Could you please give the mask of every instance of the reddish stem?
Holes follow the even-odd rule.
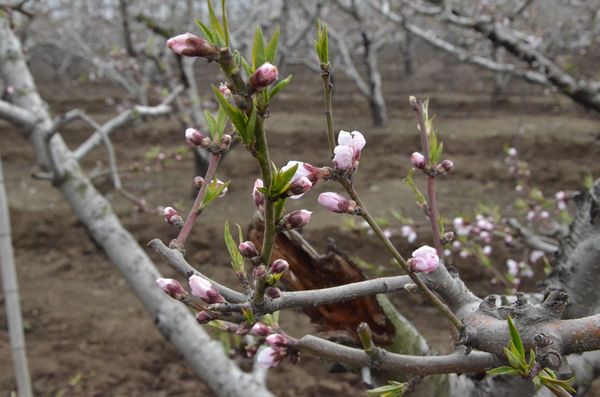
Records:
[[[219,153],[213,153],[210,159],[209,166],[200,189],[192,207],[177,238],[177,247],[183,249],[188,236],[200,212],[200,209],[205,197],[208,185],[212,182],[216,173],[216,170],[220,160],[221,154]]]

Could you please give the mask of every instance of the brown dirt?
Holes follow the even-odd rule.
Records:
[[[0,143],[8,186],[16,255],[26,328],[27,348],[37,396],[208,396],[213,395],[184,363],[179,353],[162,339],[118,273],[109,264],[52,186],[28,177],[35,168],[31,149],[14,128],[1,124]],[[553,97],[511,95],[502,105],[491,106],[486,91],[457,94],[452,87],[425,84],[427,92],[417,91],[415,82],[388,87],[391,124],[386,128],[372,128],[364,101],[345,87],[336,93],[335,123],[338,128],[363,130],[368,142],[357,178],[360,190],[376,215],[386,215],[395,208],[420,219],[409,189],[399,182],[408,169],[408,156],[418,145],[413,116],[405,102],[410,93],[432,97],[432,108],[445,143],[446,154],[456,162],[456,173],[439,184],[442,211],[451,214],[484,200],[504,206],[514,198],[502,161],[502,144],[516,145],[532,167],[534,181],[551,195],[560,188],[577,189],[584,174],[598,171],[595,161],[600,151],[600,125],[597,118]],[[254,210],[249,194],[258,170],[252,158],[238,146],[226,159],[219,176],[233,181],[228,195],[203,214],[189,246],[191,262],[218,279],[235,287],[235,280],[229,271],[221,237],[223,221],[245,225]],[[324,165],[326,150],[318,77],[301,74],[273,109],[268,125],[274,160],[279,165],[293,158]],[[359,377],[355,373],[330,374],[331,365],[304,355],[298,365],[285,364],[271,372],[268,385],[279,396],[365,396]],[[145,197],[152,206],[176,204],[181,210],[190,206],[192,162],[184,161],[169,165],[163,172],[129,174],[125,181],[129,189]],[[323,248],[327,236],[334,236],[340,246],[371,262],[387,265],[390,261],[376,241],[343,230],[343,217],[323,212],[314,204],[317,193],[333,186],[322,186],[289,208],[305,207],[316,211],[314,220],[305,231],[307,238]],[[161,120],[136,125],[114,135],[120,165],[143,162],[145,153],[155,145],[171,150],[181,144],[182,133],[173,121]],[[46,85],[42,90],[56,113],[78,107],[86,109],[102,120],[112,114],[101,98],[120,92],[97,85],[67,89]],[[106,193],[126,226],[143,245],[155,236],[167,241],[174,233],[157,215],[135,212],[127,202],[112,192],[106,180],[98,179],[98,186]],[[418,297],[396,297],[395,302],[437,348],[444,351],[448,344],[448,332],[434,311]],[[8,395],[14,388],[3,306],[0,315],[0,357],[7,358],[0,361],[0,395]],[[484,271],[468,262],[458,270],[479,294],[497,291]],[[294,312],[283,314],[282,326],[297,335],[315,331],[304,316]],[[62,132],[72,146],[89,135],[89,129],[75,122]],[[104,149],[99,149],[84,163],[90,170],[100,161],[106,164]],[[397,239],[398,246],[407,253],[412,247]],[[165,275],[174,275],[170,269],[159,263]]]

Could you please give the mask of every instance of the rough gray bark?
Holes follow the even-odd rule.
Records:
[[[22,397],[29,397],[33,396],[25,344],[19,291],[15,264],[12,243],[8,201],[4,181],[2,163],[0,158],[0,262],[9,337],[12,355],[18,395]]]
[[[36,121],[23,131],[32,145],[41,167],[54,173],[56,186],[61,192],[91,236],[105,252],[108,258],[123,275],[156,323],[161,333],[179,349],[197,373],[218,396],[238,396],[242,395],[271,396],[267,389],[253,378],[251,374],[244,373],[228,358],[219,343],[215,341],[200,327],[184,306],[173,300],[157,288],[154,283],[160,275],[157,269],[136,241],[122,226],[107,200],[99,193],[84,174],[74,154],[68,149],[60,135],[56,134],[49,140],[49,149],[46,148],[47,134],[52,131],[53,123],[46,109],[46,105],[39,95],[36,86],[24,60],[20,44],[10,28],[5,17],[0,15],[0,75],[21,93],[14,98],[13,105],[29,111]],[[52,163],[57,165],[56,170],[51,167]],[[49,157],[54,157],[54,162],[49,161]]]
[[[553,271],[548,280],[548,287],[565,291],[569,295],[570,303],[566,311],[566,317],[573,318],[598,313],[600,308],[600,249],[600,178],[594,184],[590,190],[578,194],[574,199],[576,210],[575,216],[569,230],[569,234],[561,241],[558,255],[555,262]]]

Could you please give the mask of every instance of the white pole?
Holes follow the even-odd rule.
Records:
[[[33,397],[25,346],[18,286],[11,237],[11,232],[8,203],[4,181],[1,158],[0,159],[0,261],[7,318],[8,322],[9,337],[13,360],[18,394],[19,397]]]

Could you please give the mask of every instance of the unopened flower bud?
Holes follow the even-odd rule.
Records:
[[[285,229],[289,230],[302,227],[306,225],[310,222],[311,218],[312,212],[307,210],[298,210],[289,214],[282,220]]]
[[[413,271],[418,272],[429,273],[436,270],[439,266],[440,262],[436,249],[432,247],[425,245],[416,250],[412,254],[412,258],[408,262]]]
[[[258,350],[258,347],[255,345],[247,345],[243,348],[245,349],[247,358],[253,358],[256,354]]]
[[[348,170],[352,168],[354,164],[354,151],[351,146],[339,145],[334,148],[334,157],[332,161],[334,165],[335,169],[339,170],[344,171]]]
[[[270,347],[268,347],[263,349],[258,353],[256,361],[260,367],[265,368],[276,367],[285,357],[285,351],[282,349],[277,349]]]
[[[281,291],[279,288],[275,287],[269,287],[266,291],[267,296],[268,296],[272,299],[276,299],[280,297],[281,295]]]
[[[175,299],[180,299],[187,294],[187,293],[181,284],[176,280],[168,278],[160,278],[156,280],[156,285],[166,293]]]
[[[288,262],[282,259],[277,259],[271,263],[270,272],[272,274],[279,274],[285,272],[289,267],[289,266]]]
[[[204,178],[200,176],[195,176],[193,180],[194,186],[196,189],[201,189],[202,185],[204,182]]]
[[[212,58],[218,55],[218,49],[207,41],[197,36],[190,33],[186,33],[170,38],[167,42],[167,47],[176,54],[191,57],[203,57]]]
[[[224,151],[229,149],[231,145],[232,141],[232,136],[228,134],[224,134],[222,138],[221,139],[220,145],[220,149]]]
[[[291,199],[299,198],[311,188],[312,184],[308,178],[303,176],[292,182],[288,191],[287,192]]]
[[[211,321],[212,319],[212,317],[210,313],[206,311],[201,311],[197,313],[196,317],[196,321],[201,324],[205,324]]]
[[[272,334],[266,337],[266,341],[270,346],[275,348],[278,347],[284,347],[288,345],[288,339],[284,336],[280,334]]]
[[[197,296],[207,303],[211,304],[216,303],[224,303],[225,299],[220,294],[215,287],[211,282],[201,277],[196,275],[192,275],[189,279],[189,284],[193,295]]]
[[[414,152],[411,156],[411,162],[414,167],[418,169],[425,169],[426,167],[427,162],[425,158],[422,154],[418,152]]]
[[[417,100],[415,96],[409,96],[409,101],[410,105],[413,110],[417,110],[417,106],[418,104]]]
[[[171,207],[165,207],[163,210],[163,215],[166,222],[173,225],[180,227],[184,226],[183,225],[183,219],[179,215],[175,209]]]
[[[266,61],[264,64],[257,68],[250,78],[249,81],[251,87],[257,90],[259,90],[268,86],[275,82],[278,78],[278,71],[277,67]]]
[[[339,194],[332,192],[326,192],[319,195],[318,199],[318,203],[322,206],[331,211],[338,213],[352,213],[357,209],[356,204],[352,201],[348,200]]]
[[[187,128],[185,131],[185,138],[188,143],[195,146],[203,146],[204,135],[198,130],[193,128]]]
[[[249,325],[245,323],[242,323],[237,326],[236,331],[235,330],[236,335],[240,335],[242,336],[247,335],[250,331],[250,327]]]
[[[262,188],[264,185],[262,179],[256,179],[253,190],[252,195],[254,202],[256,207],[261,211],[264,209],[265,201],[265,197],[263,193],[259,191],[259,188]]]
[[[454,166],[454,163],[450,160],[446,160],[448,159],[444,160],[439,164],[439,166],[441,169],[442,173],[447,173],[451,172]]]
[[[254,279],[258,279],[263,278],[266,274],[266,268],[264,265],[260,265],[255,267],[252,269],[252,276]]]
[[[442,237],[442,239],[444,244],[447,243],[451,242],[454,238],[454,232],[450,231],[446,232]]]
[[[255,336],[261,336],[263,337],[269,335],[270,331],[270,327],[261,322],[256,322],[252,328],[251,327],[250,334],[251,334]]]
[[[239,244],[238,248],[242,256],[246,258],[253,258],[259,255],[259,253],[254,243],[250,241],[246,241]]]
[[[230,89],[227,84],[223,83],[220,83],[219,88],[219,90],[223,96],[227,99],[231,98],[232,94],[232,93]]]

